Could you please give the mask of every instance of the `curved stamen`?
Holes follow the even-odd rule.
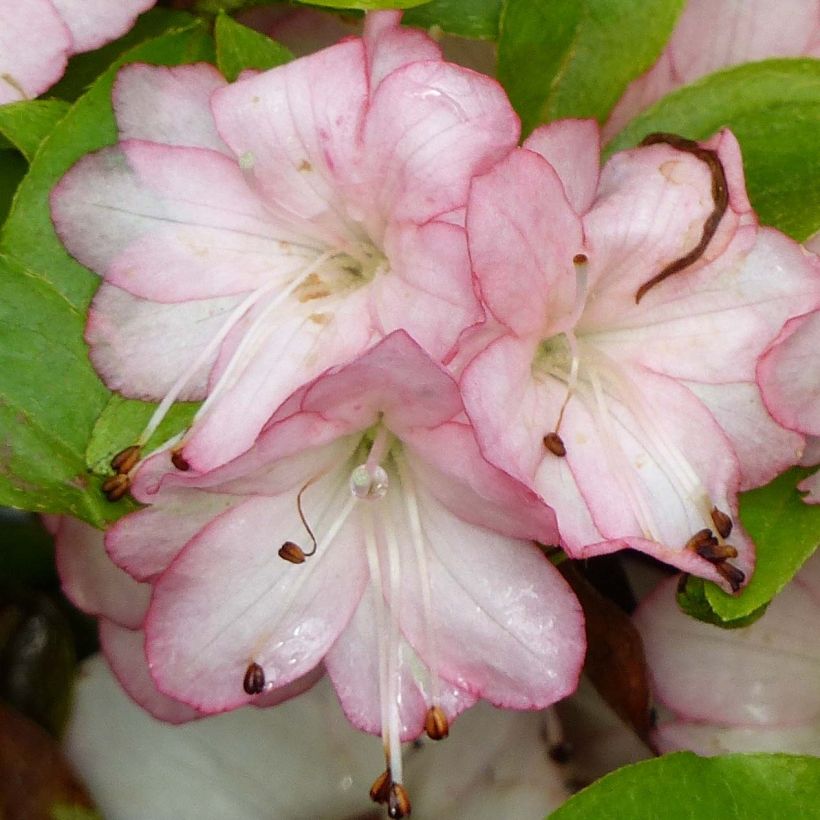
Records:
[[[280,557],[292,563],[299,564],[304,562],[306,558],[310,557],[315,554],[318,546],[314,533],[307,521],[302,506],[302,497],[305,491],[326,473],[322,472],[308,480],[298,492],[296,500],[298,515],[312,542],[312,547],[310,551],[306,552],[294,542],[290,541],[285,541],[278,553]]]

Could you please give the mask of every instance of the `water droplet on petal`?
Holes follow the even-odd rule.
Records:
[[[366,500],[378,500],[383,498],[388,490],[389,480],[387,473],[380,465],[371,469],[365,464],[361,464],[354,469],[351,474],[349,484],[351,492],[356,498]]]

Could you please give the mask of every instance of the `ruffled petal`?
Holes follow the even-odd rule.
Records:
[[[473,180],[467,211],[467,229],[471,260],[484,298],[496,318],[519,335],[541,332],[549,323],[556,324],[558,317],[571,315],[576,293],[576,280],[572,265],[573,257],[583,249],[581,223],[566,199],[561,181],[551,166],[538,154],[525,150],[517,150],[483,176]]]
[[[657,697],[678,715],[690,720],[724,724],[775,726],[802,724],[818,720],[820,713],[820,691],[816,684],[820,670],[820,651],[809,624],[817,624],[820,613],[820,599],[812,593],[810,581],[815,584],[820,562],[815,558],[810,561],[787,588],[773,600],[766,612],[758,621],[743,629],[725,630],[685,616],[678,609],[674,597],[675,578],[665,582],[640,606],[635,617],[642,636]]]
[[[356,517],[348,518],[329,545],[320,544],[319,553],[299,566],[280,559],[276,553],[284,541],[307,542],[305,531],[298,515],[295,492],[271,498],[253,498],[220,516],[193,539],[155,585],[152,603],[146,622],[147,648],[152,674],[160,689],[207,712],[223,711],[254,701],[242,688],[248,664],[255,662],[263,667],[267,683],[276,689],[297,679],[317,665],[353,615],[367,580],[367,567]],[[339,475],[333,474],[316,483],[315,496],[326,500],[318,511],[306,496],[306,515],[321,538],[341,514],[345,498],[350,498],[345,481],[339,489]]]
[[[150,597],[150,587],[139,583],[114,564],[105,552],[103,532],[79,520],[65,516],[61,520],[55,538],[56,562],[64,593],[75,606],[91,615],[100,615],[128,629],[137,629],[143,621]]]
[[[217,133],[209,102],[212,92],[228,84],[215,67],[205,63],[195,65],[159,66],[140,64],[127,64],[117,75],[112,94],[120,140],[145,140],[163,144],[205,148],[228,154],[229,150]]]
[[[70,34],[50,0],[33,0],[23,3],[12,0],[1,0],[0,5],[0,17],[2,21],[0,28],[0,105],[36,97],[56,82],[63,74],[71,48]]]
[[[70,31],[72,40],[72,49],[74,53],[92,50],[126,33],[133,25],[137,16],[153,6],[157,0],[119,0],[113,3],[108,0],[51,0]]]

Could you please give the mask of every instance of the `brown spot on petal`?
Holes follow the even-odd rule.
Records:
[[[371,800],[380,804],[384,804],[388,802],[392,783],[392,777],[390,769],[388,768],[376,778],[371,787],[369,792]]]
[[[298,166],[298,170],[301,172],[311,172],[313,169],[312,165],[307,159],[303,159]]]
[[[174,467],[183,472],[190,470],[190,463],[183,457],[181,449],[172,450],[171,460]]]
[[[730,516],[716,507],[713,507],[711,513],[711,517],[716,529],[722,538],[728,538],[732,532],[733,523]]]
[[[425,730],[427,735],[433,740],[441,740],[445,738],[449,735],[449,723],[445,713],[437,704],[428,709],[425,720]]]
[[[265,687],[265,675],[264,670],[257,662],[252,662],[247,668],[243,681],[243,689],[249,695],[257,695],[263,692]]]
[[[723,561],[714,565],[718,572],[727,582],[730,586],[733,593],[738,592],[745,580],[745,573],[741,570],[727,561]]]
[[[141,453],[141,448],[137,445],[133,445],[124,449],[115,455],[111,461],[111,467],[116,473],[126,474],[130,472],[136,465],[139,461]]]
[[[388,816],[391,818],[402,818],[410,816],[412,809],[408,793],[401,783],[393,783],[390,789],[388,801]]]
[[[558,457],[566,457],[566,447],[561,437],[555,432],[551,432],[544,436],[543,441],[544,446],[554,455]]]
[[[130,488],[130,480],[127,475],[120,473],[107,479],[101,484],[101,489],[108,501],[114,502],[123,498]]]
[[[286,541],[281,547],[278,552],[279,557],[293,564],[301,564],[305,562],[306,556],[301,547],[291,541]]]

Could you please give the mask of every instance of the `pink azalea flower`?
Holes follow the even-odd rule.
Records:
[[[130,29],[138,15],[153,6],[156,0],[0,0],[0,104],[36,97],[60,79],[66,68],[68,58],[74,54],[94,49],[122,35]]]
[[[466,215],[471,256],[489,312],[505,333],[470,362],[462,380],[466,407],[484,451],[492,461],[533,485],[556,511],[563,542],[570,554],[582,558],[631,546],[737,591],[753,566],[753,548],[737,520],[737,491],[764,483],[799,457],[803,439],[777,425],[766,412],[754,380],[756,359],[788,319],[817,297],[820,281],[802,249],[780,233],[757,226],[744,191],[739,146],[728,131],[701,145],[660,143],[616,154],[598,174],[598,131],[592,122],[565,121],[537,130],[521,148],[473,183]]]
[[[480,698],[513,709],[543,708],[575,689],[585,649],[582,614],[568,586],[530,538],[551,544],[557,537],[553,513],[529,489],[483,459],[466,419],[456,383],[402,331],[392,334],[354,362],[327,372],[289,398],[269,423],[252,449],[229,464],[203,475],[171,468],[167,449],[149,458],[135,476],[132,493],[149,506],[120,520],[105,536],[109,556],[130,574],[114,583],[130,586],[139,606],[117,616],[122,627],[144,630],[148,665],[159,692],[199,714],[226,711],[298,684],[323,662],[349,719],[359,728],[383,736],[393,783],[402,784],[400,743],[422,733],[446,734],[449,721]],[[87,609],[102,611],[111,620],[124,597],[109,584],[108,601],[89,604],[77,579],[115,570],[97,568],[97,559],[73,553],[60,564],[69,595]],[[103,629],[105,650],[132,658],[113,667],[145,667],[139,632],[116,638],[132,645],[112,647],[111,629]],[[72,573],[68,561],[77,561],[81,569]]]
[[[676,579],[665,580],[641,605],[634,616],[642,635],[656,698],[672,714],[664,714],[654,736],[662,752],[685,749],[708,755],[736,752],[785,752],[820,755],[820,650],[815,636],[820,625],[820,556],[811,557],[791,583],[772,602],[763,616],[746,628],[724,629],[687,617],[677,607],[674,594]]]
[[[608,141],[633,118],[665,95],[710,73],[742,63],[779,57],[820,56],[820,2],[816,0],[786,0],[776,3],[765,0],[689,0],[664,51],[651,69],[631,83],[612,112],[604,128],[604,137]]]
[[[441,60],[438,46],[421,32],[399,27],[399,12],[369,14],[363,35],[228,86],[211,67],[155,68],[131,65],[120,74],[114,93],[121,143],[80,161],[53,193],[54,223],[71,253],[105,278],[91,308],[86,335],[94,363],[109,386],[130,396],[164,401],[145,438],[174,399],[207,399],[185,447],[185,459],[198,470],[213,469],[248,449],[271,414],[289,393],[328,367],[348,361],[396,328],[406,329],[434,358],[446,358],[462,329],[483,317],[471,279],[462,215],[471,175],[486,170],[517,143],[519,122],[496,81]]]

